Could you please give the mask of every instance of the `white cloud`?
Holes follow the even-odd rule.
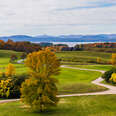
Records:
[[[1,35],[22,34],[28,34],[32,35],[43,34],[52,34],[56,35],[61,34],[77,34],[81,33],[85,34],[90,33],[92,34],[97,33],[115,33],[116,27],[115,28],[116,20],[116,15],[115,17],[116,9],[116,1],[112,0],[102,0],[96,0],[92,1],[88,0],[41,0],[0,0],[0,31]],[[57,10],[59,9],[67,9],[65,10]],[[70,11],[70,8],[74,8],[73,10],[71,9]]]

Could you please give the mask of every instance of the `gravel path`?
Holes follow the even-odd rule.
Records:
[[[98,92],[88,93],[76,94],[62,95],[58,95],[58,97],[68,97],[79,96],[92,95],[101,95],[112,94],[116,94],[116,87],[115,86],[103,84],[101,83],[103,80],[100,76],[99,78],[91,82],[93,83],[93,84],[101,86],[108,88],[108,90],[102,92]],[[94,71],[100,72],[103,73],[106,71],[98,70],[90,69],[86,69],[71,67],[67,66],[63,66],[61,67],[74,69],[81,70]],[[0,100],[0,103],[6,103],[10,102],[19,101],[19,99],[10,99],[8,100]]]

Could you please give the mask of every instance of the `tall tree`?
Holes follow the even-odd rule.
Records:
[[[43,50],[45,51],[34,52],[28,55],[26,60],[25,63],[30,69],[30,78],[25,81],[22,85],[21,91],[22,95],[21,97],[22,101],[29,105],[30,105],[33,110],[38,110],[42,112],[43,111],[48,109],[53,106],[56,106],[59,100],[57,96],[57,86],[56,88],[57,79],[54,78],[54,75],[58,75],[60,71],[60,63],[55,54],[49,50]]]

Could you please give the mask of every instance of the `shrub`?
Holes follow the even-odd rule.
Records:
[[[30,68],[30,78],[25,81],[22,85],[21,91],[22,95],[21,96],[21,100],[28,105],[31,106],[31,109],[36,111],[40,111],[41,112],[47,110],[52,107],[57,105],[58,101],[59,101],[57,95],[57,89],[56,84],[57,80],[54,78],[53,77],[54,75],[58,75],[59,73],[60,62],[59,61],[55,55],[54,53],[49,50],[44,50],[46,51],[34,52],[28,55],[26,61],[25,60],[26,65]]]
[[[1,80],[0,83],[0,97],[4,98],[8,98],[10,94],[10,88],[12,84],[12,81],[11,83],[12,79],[8,79],[6,80]]]
[[[9,78],[5,78],[0,80],[0,97],[3,98],[19,98],[21,94],[20,93],[20,89],[22,82],[24,82],[26,78],[27,80],[27,74],[23,74],[21,75],[16,75]]]
[[[102,78],[104,78],[106,82],[109,82],[111,77],[113,73],[116,73],[116,68],[114,67],[110,70],[105,72],[102,76]]]
[[[110,80],[112,83],[116,83],[116,73],[113,73],[111,76]]]

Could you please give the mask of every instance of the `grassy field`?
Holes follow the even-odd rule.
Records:
[[[34,113],[32,112],[21,103],[19,102],[14,102],[10,103],[0,104],[0,116],[116,116],[116,106],[115,102],[116,100],[116,95],[105,95],[103,96],[87,96],[75,97],[61,98],[59,103],[57,107],[51,111],[44,113]]]
[[[62,68],[61,73],[58,77],[57,75],[57,79],[59,80],[58,86],[60,95],[61,94],[77,93],[93,92],[98,91],[102,91],[107,90],[106,88],[92,84],[91,85],[91,81],[92,81],[101,76],[101,73],[99,72],[91,71],[87,71],[83,70],[85,71],[74,69]]]
[[[17,52],[9,50],[0,50],[0,71],[3,72],[5,71],[5,69],[9,63],[10,59],[10,57],[12,54],[16,54],[19,59],[20,59],[20,54],[21,56],[22,52]],[[27,68],[23,65],[25,64],[16,64],[18,63],[14,64],[15,68],[16,68],[16,72],[17,74],[26,73],[27,72]]]
[[[97,57],[98,57],[102,58],[102,62],[105,63],[109,62],[111,58],[112,53],[111,55],[111,53],[98,52],[94,52],[90,51],[92,52],[88,51],[67,51],[69,52],[65,51],[67,52],[59,52],[55,54],[61,59],[63,64],[93,64],[94,63],[95,65],[96,61]]]
[[[61,74],[56,77],[59,81],[59,83],[57,84],[59,92],[59,94],[63,94],[80,93],[90,92],[103,91],[107,89],[103,87],[102,87],[92,84],[91,85],[91,81],[96,79],[97,78],[102,74],[98,72],[85,71],[73,69],[61,68]],[[0,50],[0,55],[1,53],[0,60],[0,70],[1,72],[5,72],[5,69],[9,62],[11,54],[16,54],[19,58],[22,53],[21,52],[17,52],[6,50]],[[28,68],[23,64],[14,64],[14,65],[16,69],[16,74],[20,74],[29,72],[28,71]]]

